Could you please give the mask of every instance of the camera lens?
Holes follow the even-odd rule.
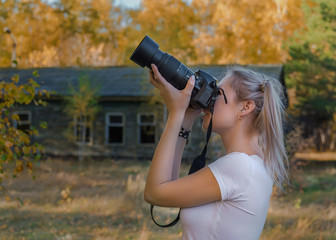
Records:
[[[158,68],[162,76],[176,88],[180,90],[185,88],[187,82],[191,75],[194,75],[194,73],[182,63],[172,56],[159,50],[159,45],[148,36],[145,37],[138,46],[133,53],[130,58],[134,62],[140,66],[143,67],[147,66],[151,70],[151,63],[155,64]]]
[[[145,36],[143,40],[140,43],[131,56],[130,59],[137,64],[142,67],[144,67],[146,66],[151,69],[150,64],[152,63],[152,59],[159,47],[159,45],[149,37],[147,36]],[[156,56],[155,58],[157,61],[158,56]]]

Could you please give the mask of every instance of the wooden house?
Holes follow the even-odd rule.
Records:
[[[163,128],[167,113],[163,103],[152,101],[154,94],[153,89],[148,80],[148,70],[137,67],[105,67],[103,68],[55,68],[21,69],[4,68],[0,69],[0,81],[7,81],[17,73],[21,83],[25,83],[30,77],[40,84],[40,88],[49,91],[54,91],[58,94],[53,94],[45,101],[49,102],[46,107],[31,105],[16,106],[13,111],[19,114],[20,121],[13,122],[14,126],[23,129],[33,126],[38,126],[41,121],[45,121],[48,125],[47,129],[39,129],[39,136],[34,136],[33,141],[43,144],[47,155],[62,157],[77,156],[79,147],[76,138],[76,120],[68,116],[64,110],[64,97],[71,96],[70,87],[78,87],[79,77],[84,74],[92,81],[93,85],[98,86],[99,90],[98,94],[100,110],[88,130],[84,151],[85,155],[98,158],[129,159],[151,159]],[[197,120],[194,126],[184,153],[185,158],[190,159],[199,154],[204,145],[205,134],[201,129],[201,120]],[[251,65],[246,67],[273,77],[284,83],[283,65]],[[225,76],[226,66],[220,65],[193,66],[192,70],[201,69],[213,75],[219,80]],[[209,147],[209,156],[222,154],[223,149],[215,148],[216,144],[212,141],[213,148]],[[34,71],[38,72],[39,77],[32,76]],[[68,137],[69,133],[74,135],[72,139]]]

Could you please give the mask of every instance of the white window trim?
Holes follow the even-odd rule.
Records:
[[[32,121],[32,116],[31,111],[16,111],[12,113],[17,115],[22,114],[27,114],[28,116],[28,120],[26,121],[20,121],[22,120],[16,121],[18,120],[13,120],[13,124],[14,128],[18,129],[17,128],[19,123],[19,125],[22,124],[29,124],[31,127]]]
[[[121,112],[109,112],[105,114],[105,144],[108,145],[118,145],[120,146],[125,145],[125,136],[126,138],[125,131],[125,123],[126,121],[125,114]],[[123,135],[121,143],[109,143],[109,127],[111,126],[118,127],[122,127],[122,135]],[[122,123],[110,123],[109,121],[109,117],[112,116],[121,116],[122,118]]]
[[[73,127],[74,141],[76,144],[82,144],[78,141],[77,140],[77,119],[75,116],[73,119],[74,125]],[[88,127],[90,128],[90,132],[89,141],[84,143],[84,144],[88,145],[92,145],[93,143],[93,124],[92,124]]]
[[[141,112],[137,113],[137,127],[138,139],[137,143],[140,145],[150,145],[156,144],[157,140],[157,125],[156,114],[153,112]],[[154,143],[141,143],[141,126],[154,126],[155,128],[155,130]],[[152,115],[153,117],[153,123],[141,123],[141,115]]]

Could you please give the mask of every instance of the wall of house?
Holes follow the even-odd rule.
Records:
[[[163,109],[162,105],[158,105],[148,104],[142,101],[106,101],[101,103],[102,111],[98,114],[95,125],[95,132],[97,135],[95,138],[95,145],[104,146],[103,154],[115,158],[144,159],[150,158],[153,155],[156,144],[159,138],[159,135],[162,130],[163,114]],[[155,130],[155,143],[140,143],[139,122],[139,114],[154,114]],[[106,116],[111,114],[122,115],[123,117],[123,139],[122,143],[108,143],[108,130],[106,125],[107,121]]]
[[[101,101],[99,104],[100,110],[93,123],[91,141],[87,143],[82,150],[84,154],[92,157],[122,159],[132,159],[136,160],[149,159],[154,155],[155,148],[163,129],[166,114],[162,104],[149,104],[144,101]],[[31,118],[31,125],[35,127],[39,130],[39,135],[33,137],[33,141],[42,144],[45,148],[45,152],[49,155],[63,157],[77,157],[79,152],[79,146],[74,139],[73,119],[66,115],[64,111],[64,103],[59,100],[55,101],[48,101],[47,107],[37,106],[33,104],[17,107],[15,111],[23,113],[30,112]],[[183,158],[189,161],[200,154],[205,144],[205,133],[201,128],[201,118],[196,120],[184,152]],[[155,143],[140,143],[140,137],[139,114],[153,114],[155,117]],[[123,115],[123,139],[122,143],[108,143],[108,130],[107,115]],[[208,156],[211,159],[224,153],[214,135],[209,145]],[[48,126],[46,130],[38,127],[41,121],[46,121]],[[113,131],[109,134],[115,134]]]
[[[48,101],[47,106],[36,106],[33,104],[18,106],[14,110],[14,111],[22,114],[29,113],[31,117],[31,125],[37,128],[39,132],[39,136],[33,136],[32,138],[33,142],[36,142],[44,146],[46,153],[53,155],[66,156],[71,156],[77,153],[78,146],[72,141],[68,140],[67,135],[71,131],[68,129],[71,118],[65,114],[64,109],[64,104],[60,101]],[[47,122],[47,128],[45,129],[39,127],[40,122]]]
[[[93,123],[91,141],[87,143],[83,149],[84,154],[94,157],[108,157],[116,159],[124,158],[129,159],[149,159],[153,155],[156,144],[162,131],[163,123],[163,109],[162,105],[149,105],[142,101],[122,101],[103,101],[99,103],[100,109]],[[78,156],[79,146],[75,141],[73,123],[73,119],[64,112],[64,103],[58,99],[57,101],[48,101],[47,107],[37,106],[33,104],[15,107],[15,112],[23,114],[29,114],[31,118],[30,125],[36,127],[39,131],[39,135],[31,137],[33,141],[45,146],[45,151],[48,155],[66,157],[74,157]],[[155,117],[155,142],[142,144],[139,141],[139,134],[138,115],[141,114],[153,114]],[[108,143],[107,114],[122,114],[124,118],[123,125],[123,143]],[[48,125],[47,129],[40,128],[39,125],[43,120]],[[112,131],[110,134],[114,134]]]

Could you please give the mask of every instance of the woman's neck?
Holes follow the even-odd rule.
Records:
[[[248,155],[260,155],[260,151],[258,143],[258,135],[256,134],[252,134],[248,131],[241,127],[236,127],[222,133],[221,135],[222,141],[223,142],[227,155],[228,153],[237,152],[242,152],[247,154]]]

